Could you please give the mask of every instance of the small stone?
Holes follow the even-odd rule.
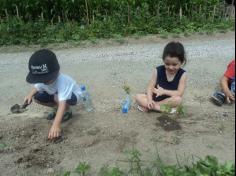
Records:
[[[33,140],[37,137],[34,135],[33,135],[31,136],[31,140]]]
[[[228,117],[229,116],[225,111],[223,114],[223,117]]]
[[[56,171],[52,168],[48,168],[50,169],[47,169],[47,174],[54,174],[55,172]]]
[[[101,130],[99,128],[95,127],[96,128],[90,129],[88,132],[87,130],[87,134],[94,136],[98,134]]]

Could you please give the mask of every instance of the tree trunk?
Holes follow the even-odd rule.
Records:
[[[232,4],[230,5],[231,4],[226,4],[225,17],[226,19],[228,17],[232,19],[235,18],[235,5],[234,7],[235,0],[232,0]]]
[[[182,20],[183,14],[183,10],[181,5],[179,14],[180,16],[180,20]]]
[[[87,24],[90,24],[89,13],[88,4],[87,0],[85,0],[86,12]]]

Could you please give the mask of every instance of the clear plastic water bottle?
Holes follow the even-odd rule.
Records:
[[[85,85],[80,85],[81,94],[82,102],[83,103],[85,108],[87,112],[93,112],[94,110],[94,108],[92,104],[92,100],[90,95],[88,91],[87,90]]]
[[[131,105],[131,98],[132,97],[128,96],[126,98],[122,103],[122,113],[126,113],[125,114],[129,112]]]

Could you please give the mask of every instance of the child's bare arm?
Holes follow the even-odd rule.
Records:
[[[188,74],[184,73],[181,78],[179,82],[178,90],[175,91],[171,90],[166,90],[160,87],[159,88],[155,90],[155,92],[157,95],[158,96],[167,95],[172,97],[173,96],[178,96],[182,97],[184,93],[186,86],[187,79],[187,75]]]
[[[147,91],[148,105],[147,105],[149,109],[154,109],[152,108],[156,105],[155,104],[153,100],[153,91],[155,87],[157,79],[157,71],[155,70],[152,75],[151,80],[149,82],[148,86]]]
[[[51,140],[56,138],[60,136],[61,134],[61,122],[64,114],[66,110],[66,101],[63,101],[59,102],[58,108],[55,119],[51,128],[49,132],[48,139],[50,139]]]
[[[147,90],[147,95],[149,100],[152,100],[153,96],[153,90],[156,84],[157,78],[157,70],[155,70],[152,75],[151,80],[149,82]]]
[[[224,76],[223,76],[220,81],[220,82],[222,89],[226,96],[226,98],[229,104],[230,103],[232,102],[230,101],[235,101],[235,97],[230,90],[228,85],[229,79],[228,77]]]
[[[31,103],[34,95],[38,92],[36,88],[33,88],[30,92],[24,99],[24,103],[32,104]]]

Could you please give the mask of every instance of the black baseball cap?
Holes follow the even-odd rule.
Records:
[[[29,72],[26,78],[26,80],[27,82],[32,84],[37,83],[44,83],[48,82],[57,78],[60,68],[56,55],[51,51],[46,49],[42,49],[42,50],[37,51],[31,56],[28,64]]]

